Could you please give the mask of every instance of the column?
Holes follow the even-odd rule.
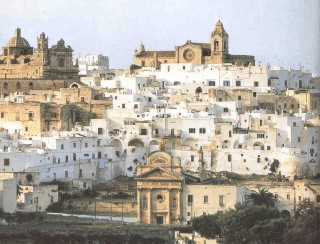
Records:
[[[148,190],[148,202],[149,200],[148,207],[148,212],[147,217],[148,215],[147,222],[148,224],[152,224],[152,198],[151,200],[152,196],[152,188],[151,188],[149,189]]]
[[[167,207],[168,211],[168,219],[167,223],[164,224],[171,224],[171,205],[170,207],[171,203],[171,195],[172,189],[169,189],[167,190],[168,192]]]
[[[180,203],[181,195],[181,190],[183,189],[177,189],[177,209],[178,217],[180,217],[179,222],[180,222],[181,217],[182,219],[181,206],[181,201]]]
[[[138,208],[137,214],[137,218],[139,223],[141,223],[141,189],[139,188],[137,188],[137,210]]]

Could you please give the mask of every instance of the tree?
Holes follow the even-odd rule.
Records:
[[[230,210],[225,213],[222,219],[221,223],[222,237],[226,243],[251,243],[249,242],[265,243],[263,239],[267,236],[272,236],[273,231],[271,227],[267,225],[270,220],[275,221],[281,217],[277,209],[273,207],[269,207],[265,205],[258,205],[248,206],[238,205],[235,210]],[[259,229],[264,229],[264,235],[260,235],[263,233],[257,233],[254,231]]]
[[[320,232],[319,228],[320,222],[320,207],[317,203],[313,202],[308,199],[306,199],[298,204],[297,209],[295,213],[295,219],[289,223],[284,234],[284,243],[291,244],[296,244],[300,243],[309,244],[319,244],[319,238]]]
[[[265,205],[269,207],[274,207],[277,200],[274,194],[269,192],[264,188],[263,188],[256,191],[252,190],[252,193],[249,195],[247,195],[247,202],[251,202],[255,205]]]
[[[203,215],[192,220],[192,228],[203,236],[208,238],[212,238],[216,236],[221,236],[221,218],[223,214],[219,212],[218,213],[211,215]]]

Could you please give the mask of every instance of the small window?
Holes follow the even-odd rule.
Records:
[[[230,86],[230,81],[228,80],[224,80],[223,83],[224,86]]]
[[[145,60],[142,60],[141,65],[143,68],[145,65]]]
[[[83,97],[81,97],[81,102],[85,102],[85,98]]]
[[[241,100],[241,96],[238,96],[238,100]]]
[[[191,162],[194,162],[194,155],[191,155],[191,160],[190,158]]]
[[[6,158],[4,158],[4,166],[9,166],[10,164],[10,159]]]
[[[195,133],[195,128],[189,128],[189,133]]]
[[[271,147],[269,146],[267,146],[267,150],[271,150]]]
[[[199,131],[200,134],[205,134],[206,132],[206,128],[200,128]]]
[[[204,203],[208,203],[208,196],[206,194],[204,197]]]
[[[4,118],[4,112],[1,112],[0,115],[1,118]]]
[[[28,127],[25,127],[25,131],[28,132]]]
[[[288,201],[289,199],[290,201],[291,197],[289,193],[288,192],[286,196]]]
[[[85,143],[85,148],[89,147],[88,146],[88,143]]]
[[[258,87],[259,86],[259,82],[255,81],[254,83],[254,87]]]
[[[228,108],[224,108],[223,111],[225,112],[229,112],[229,109]]]
[[[236,80],[236,86],[241,86],[241,81],[240,80]]]
[[[255,92],[253,92],[253,97],[256,97],[257,93]]]
[[[208,86],[215,86],[215,81],[209,81]]]
[[[297,139],[299,144],[301,140],[299,136]]]
[[[232,155],[230,153],[228,156],[228,162],[231,162],[232,160]]]
[[[125,108],[125,104],[122,104],[122,108]]]
[[[103,134],[103,128],[98,128],[98,134]]]
[[[224,206],[224,201],[225,203],[224,198],[224,197],[225,196],[221,195],[219,197],[219,204],[220,206]]]
[[[188,206],[192,206],[193,204],[193,195],[188,195]]]
[[[65,171],[65,178],[68,178],[68,171]]]
[[[76,148],[76,143],[73,143],[73,148]]]
[[[79,169],[79,177],[82,177],[82,169]]]
[[[64,144],[61,144],[60,146],[62,151],[64,148]]]

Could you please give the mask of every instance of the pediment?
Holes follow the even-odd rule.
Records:
[[[159,167],[151,170],[142,174],[137,177],[137,180],[182,180],[182,176],[174,172],[163,169]]]

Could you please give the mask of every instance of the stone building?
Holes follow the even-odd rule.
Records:
[[[21,36],[21,29],[17,28],[15,31],[15,36],[10,39],[2,49],[2,53],[0,56],[0,78],[11,79],[25,79],[32,78],[55,79],[71,79],[77,77],[78,73],[78,67],[73,65],[72,60],[73,51],[71,47],[66,45],[63,39],[59,40],[56,45],[53,45],[50,49],[49,46],[48,37],[42,32],[37,38],[37,44],[36,48],[31,47],[28,41]]]
[[[198,43],[188,40],[184,45],[175,47],[175,50],[171,51],[146,51],[142,43],[139,48],[135,53],[134,58],[134,64],[139,67],[154,67],[159,68],[160,64],[173,63],[191,63],[199,65],[204,64],[214,64],[229,63],[246,66],[253,65],[255,64],[254,56],[240,55],[233,55],[229,54],[229,36],[225,30],[221,21],[220,23],[220,19],[216,24],[214,31],[211,34],[210,43]]]
[[[182,179],[182,167],[173,163],[171,155],[163,151],[156,151],[148,155],[146,166],[138,166],[137,171],[137,192],[138,214],[138,218],[141,223],[150,224],[177,224],[181,215],[181,194],[183,177]]]

